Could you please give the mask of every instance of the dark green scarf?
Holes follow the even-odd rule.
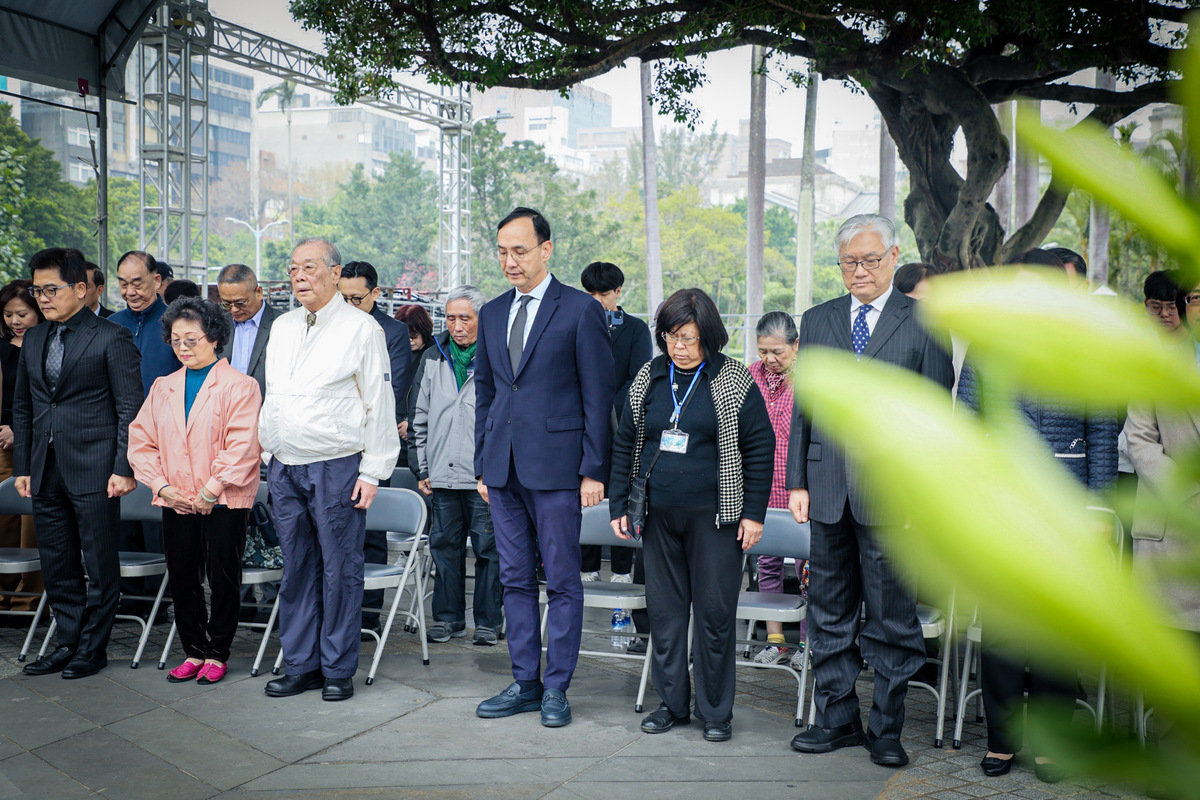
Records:
[[[473,343],[466,348],[459,347],[451,338],[449,341],[451,362],[459,389],[461,389],[468,377],[468,365],[474,360],[477,342]]]

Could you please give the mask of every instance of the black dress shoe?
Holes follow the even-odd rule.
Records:
[[[1034,767],[1035,776],[1041,781],[1047,783],[1058,783],[1065,779],[1066,773],[1062,766],[1053,762],[1047,762],[1041,763],[1035,762]]]
[[[983,772],[987,777],[998,777],[1009,773],[1016,757],[1013,755],[1006,759],[990,756],[985,756],[981,761],[980,765]]]
[[[646,655],[648,649],[647,644],[647,640],[640,638],[635,638],[633,642],[627,647],[626,653],[630,655]]]
[[[874,733],[868,732],[865,744],[870,753],[871,761],[878,765],[897,767],[909,764],[909,757],[898,739],[877,738]]]
[[[104,652],[94,653],[79,651],[62,672],[62,678],[67,679],[75,679],[87,677],[94,675],[107,666],[107,658]]]
[[[640,727],[643,732],[654,734],[666,732],[677,725],[685,725],[690,724],[691,720],[690,714],[679,718],[673,715],[665,704],[661,704],[658,708],[643,719]]]
[[[730,740],[732,732],[732,727],[731,722],[715,722],[705,721],[703,735],[705,740],[712,742],[722,742]]]
[[[813,726],[794,737],[791,742],[791,747],[800,752],[817,754],[830,752],[836,749],[866,743],[860,720],[855,720],[848,724],[829,728]]]
[[[285,674],[283,677],[275,679],[267,683],[264,690],[267,695],[273,697],[287,697],[297,695],[312,689],[323,688],[326,680],[319,669],[310,672],[298,675]]]
[[[76,657],[76,648],[61,646],[45,657],[25,665],[23,672],[28,675],[45,675],[60,672]]]
[[[326,678],[322,691],[322,699],[326,701],[337,701],[349,699],[353,696],[354,692],[353,684],[351,678]]]

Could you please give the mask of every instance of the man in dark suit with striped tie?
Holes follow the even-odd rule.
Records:
[[[877,541],[904,522],[876,507],[854,479],[854,457],[821,430],[820,408],[809,417],[798,402],[795,408],[788,455],[789,508],[798,522],[811,522],[811,542],[808,632],[815,679],[816,725],[793,738],[791,747],[804,753],[822,753],[850,745],[865,744],[876,764],[900,767],[909,761],[900,741],[908,682],[925,662],[924,644],[912,593],[898,582]],[[949,353],[916,321],[916,302],[891,287],[893,274],[899,255],[893,223],[885,217],[866,213],[850,218],[839,229],[836,240],[840,270],[849,294],[817,306],[803,315],[798,347],[826,347],[852,352],[861,360],[880,360],[914,371],[949,389],[955,379]],[[855,683],[864,659],[875,669],[874,696],[867,731],[863,730]],[[886,413],[886,398],[861,398]],[[861,604],[866,608],[866,621],[860,623]]]
[[[14,472],[17,492],[32,499],[45,587],[57,621],[58,649],[23,668],[28,675],[62,672],[63,678],[79,678],[94,674],[106,665],[106,647],[116,611],[119,591],[118,530],[120,514],[119,498],[137,486],[126,456],[128,429],[143,400],[139,353],[129,330],[98,316],[86,306],[87,273],[84,255],[75,249],[52,248],[35,253],[30,262],[31,292],[48,321],[27,332],[18,367],[14,406]]]

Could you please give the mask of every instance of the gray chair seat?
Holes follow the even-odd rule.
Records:
[[[616,583],[604,581],[588,581],[584,583],[584,607],[601,608],[646,609],[646,599],[645,586],[641,584]],[[543,604],[547,603],[548,597],[544,587],[539,591],[539,602]]]
[[[781,593],[751,592],[742,592],[739,597],[736,616],[741,619],[751,618],[762,621],[793,622],[803,618],[806,605],[805,600],[796,595]]]
[[[40,571],[39,551],[35,548],[0,548],[0,574],[9,574]]]
[[[399,585],[406,568],[404,564],[382,564],[366,563],[364,567],[364,590],[375,590],[395,587]]]
[[[283,569],[270,569],[258,567],[248,567],[242,566],[242,584],[257,584],[273,582],[282,580],[283,574]]]
[[[140,552],[129,552],[123,551],[118,554],[120,566],[120,573],[122,577],[141,577],[166,573],[166,560],[163,554]]]
[[[945,618],[942,611],[938,608],[922,604],[917,604],[917,616],[925,639],[939,638],[945,630]]]

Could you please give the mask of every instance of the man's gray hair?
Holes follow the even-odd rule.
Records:
[[[848,219],[840,226],[835,239],[835,250],[840,254],[845,246],[854,238],[862,233],[873,232],[879,235],[885,249],[889,249],[896,244],[896,232],[893,222],[886,217],[876,214],[859,214]]]
[[[257,278],[253,270],[246,265],[237,263],[227,265],[219,271],[217,280],[218,284],[245,284],[252,290],[258,286]]]
[[[486,301],[486,298],[480,289],[473,285],[461,285],[449,291],[445,302],[447,306],[453,301],[461,299],[466,299],[471,302],[477,315]]]
[[[317,237],[310,237],[298,242],[292,253],[304,246],[313,244],[320,245],[323,251],[322,255],[325,262],[325,267],[331,267],[342,263],[340,252],[334,244],[325,238]]]

